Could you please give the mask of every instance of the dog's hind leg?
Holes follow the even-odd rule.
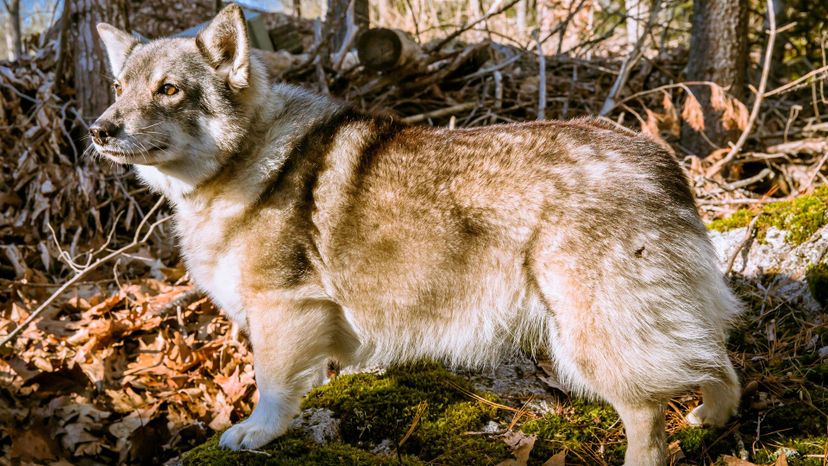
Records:
[[[724,373],[720,381],[707,384],[701,387],[703,403],[688,414],[686,419],[690,425],[718,427],[722,426],[737,412],[741,395],[741,390],[737,375],[730,361],[725,355],[725,364]]]
[[[610,401],[622,419],[628,443],[625,459],[625,466],[664,465],[666,460],[665,419],[662,403],[646,402],[632,403],[619,401],[615,402]]]

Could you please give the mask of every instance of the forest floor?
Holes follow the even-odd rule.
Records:
[[[191,288],[180,265],[169,269],[138,252],[121,264],[122,286],[100,276],[76,286],[53,311],[24,332],[0,360],[1,464],[98,464],[103,463],[156,464],[169,461],[189,465],[285,464],[548,464],[621,464],[625,447],[624,430],[617,414],[606,404],[571,396],[556,381],[549,362],[533,362],[520,355],[496,369],[481,372],[451,371],[434,362],[336,376],[304,397],[302,415],[288,434],[258,451],[231,452],[217,448],[218,434],[251,413],[256,397],[251,358],[244,335],[237,335],[216,307]],[[771,272],[758,277],[734,275],[730,281],[748,307],[730,337],[729,348],[746,390],[739,413],[724,429],[690,428],[683,416],[701,401],[694,392],[670,401],[665,412],[673,464],[759,464],[824,465],[828,459],[826,436],[828,405],[828,328],[825,311],[828,270],[823,258],[795,280],[806,282],[822,310],[807,309],[786,297],[788,285]],[[710,226],[740,236],[753,215],[762,210],[768,219],[757,226],[757,241],[766,242],[772,228],[784,227],[786,241],[799,245],[828,240],[828,188],[821,188],[812,195],[741,213]],[[0,328],[9,328],[27,316],[27,302],[40,300],[52,289],[9,283],[25,298],[0,320]]]

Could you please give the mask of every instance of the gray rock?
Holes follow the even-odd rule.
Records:
[[[753,238],[738,253],[733,265],[733,271],[749,278],[773,275],[773,280],[768,288],[768,292],[789,302],[812,312],[818,312],[822,308],[810,293],[807,281],[806,272],[810,267],[826,260],[828,253],[828,224],[813,234],[808,240],[797,246],[793,246],[784,241],[787,233],[773,227],[768,230],[763,244]],[[739,228],[725,232],[711,231],[710,236],[719,257],[722,270],[726,269],[727,263],[743,242],[746,234],[747,228]]]
[[[340,440],[340,421],[334,417],[334,413],[330,410],[326,409],[313,408],[304,410],[291,424],[291,429],[296,429],[302,431],[315,442],[319,444],[325,444],[331,442]]]

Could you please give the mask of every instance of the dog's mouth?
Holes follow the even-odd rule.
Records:
[[[97,147],[98,152],[108,158],[118,163],[125,163],[152,164],[155,159],[155,156],[161,154],[169,148],[169,146],[159,146],[146,149],[134,151],[128,151],[102,147]]]

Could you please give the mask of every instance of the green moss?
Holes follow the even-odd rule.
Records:
[[[711,222],[708,226],[711,230],[724,231],[747,226],[753,217],[759,213],[763,214],[756,222],[758,240],[763,241],[768,228],[772,226],[787,232],[786,241],[791,244],[798,245],[805,241],[822,226],[828,223],[828,187],[821,187],[809,195],[804,195],[788,201],[777,202],[765,205],[759,209],[755,208],[739,210],[729,217]]]
[[[806,271],[806,279],[812,296],[824,307],[828,307],[828,263],[820,263],[812,266]]]
[[[719,433],[715,429],[694,427],[688,427],[674,433],[671,437],[671,441],[679,440],[679,445],[686,456],[694,458],[698,457],[702,457],[702,453],[710,447],[717,438]]]
[[[450,373],[440,366],[433,364],[423,364],[415,366],[392,368],[382,375],[372,374],[360,374],[341,376],[324,386],[313,389],[304,402],[305,408],[324,408],[332,410],[340,420],[342,438],[347,443],[369,447],[388,439],[395,445],[401,440],[411,425],[420,404],[426,403],[424,412],[411,435],[399,449],[403,453],[413,454],[426,461],[444,464],[468,462],[475,464],[495,464],[510,456],[508,448],[502,440],[494,442],[482,436],[469,436],[467,432],[480,431],[485,424],[497,417],[496,409],[483,402],[471,400],[467,393],[475,392],[468,381]],[[479,394],[492,401],[496,400],[492,394]]]
[[[254,452],[246,451],[234,452],[223,449],[218,446],[219,435],[214,436],[206,443],[182,455],[182,465],[187,466],[255,466],[263,465],[272,466],[292,466],[318,464],[332,464],[373,466],[399,464],[396,457],[375,455],[355,447],[340,443],[334,443],[319,445],[309,440],[289,434]],[[422,464],[415,458],[403,457],[403,464],[410,465]]]
[[[589,402],[581,399],[573,399],[559,412],[549,413],[541,418],[529,420],[523,423],[521,429],[525,434],[537,434],[538,438],[532,458],[544,459],[564,449],[573,452],[575,457],[593,458],[596,453],[595,439],[615,438],[611,443],[602,445],[603,453],[601,460],[614,464],[622,463],[626,444],[618,435],[608,435],[608,431],[616,427],[620,435],[621,427],[618,414],[609,405]]]
[[[726,218],[718,219],[713,221],[708,224],[709,229],[723,232],[738,228],[747,227],[752,219],[758,212],[751,209],[740,209]]]
[[[758,448],[754,456],[754,461],[760,464],[774,464],[779,456],[781,451],[785,452],[789,466],[824,466],[823,460],[828,439],[824,436],[819,437],[809,437],[789,439],[787,438],[776,440]]]

